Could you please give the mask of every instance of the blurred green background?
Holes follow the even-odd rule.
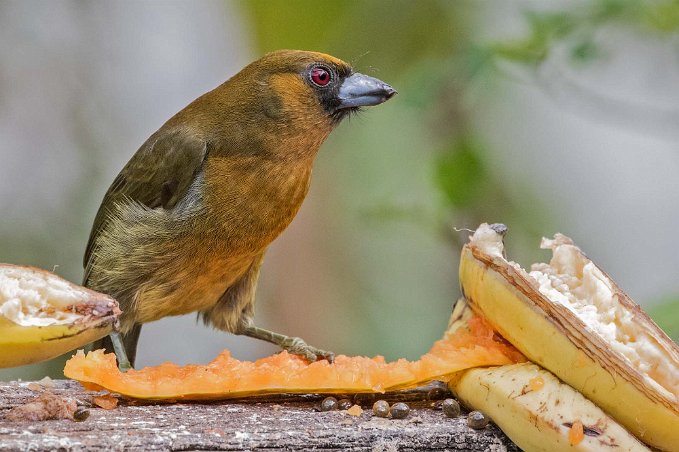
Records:
[[[82,277],[81,259],[93,217],[107,187],[138,146],[170,116],[262,54],[275,49],[296,48],[327,52],[352,63],[357,70],[386,80],[400,92],[397,97],[342,124],[327,141],[317,159],[311,192],[299,216],[269,251],[258,292],[257,324],[302,338],[314,345],[341,353],[417,358],[442,334],[458,291],[457,255],[469,232],[483,221],[508,224],[508,254],[523,265],[548,257],[537,248],[541,235],[569,234],[677,339],[679,335],[679,258],[674,248],[679,220],[679,1],[600,0],[596,1],[292,1],[4,1],[0,2],[0,241],[0,261],[44,267],[78,283]],[[276,351],[272,346],[210,330],[187,316],[158,321],[143,328],[138,364],[207,362],[226,346],[241,359],[253,359]],[[0,379],[60,377],[64,358],[44,364],[0,371]]]

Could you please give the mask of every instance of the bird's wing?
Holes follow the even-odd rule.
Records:
[[[83,282],[87,282],[93,249],[97,238],[109,220],[111,211],[117,203],[128,201],[136,202],[151,208],[171,209],[183,198],[200,169],[207,153],[207,143],[182,131],[159,131],[147,140],[117,176],[108,190],[96,215],[84,257],[85,276]]]

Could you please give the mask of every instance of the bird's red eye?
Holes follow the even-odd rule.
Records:
[[[313,83],[321,87],[325,86],[329,83],[331,79],[331,75],[329,71],[325,68],[320,66],[316,66],[311,69],[310,73],[310,77]]]

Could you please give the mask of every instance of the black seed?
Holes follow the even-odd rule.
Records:
[[[441,405],[442,410],[447,417],[454,418],[460,415],[460,406],[457,400],[449,398],[444,400]]]
[[[588,426],[583,426],[583,430],[585,435],[595,437],[600,436],[603,432],[603,431],[595,426],[587,427]]]
[[[588,436],[596,437],[602,435],[603,431],[595,426],[588,427],[583,425],[583,433]],[[568,422],[561,424],[569,429],[573,427],[573,423],[569,422]]]
[[[408,416],[409,412],[410,412],[410,408],[407,404],[402,402],[398,402],[391,406],[390,410],[391,417],[394,419],[402,419]]]
[[[350,408],[353,404],[351,401],[351,400],[344,398],[345,399],[340,399],[338,402],[338,409],[341,410],[346,410]]]
[[[489,421],[488,417],[480,411],[473,411],[468,414],[467,421],[468,426],[475,429],[482,429],[486,427]]]
[[[444,389],[437,387],[436,387],[432,389],[427,393],[427,399],[430,400],[437,400],[441,399],[446,395],[446,391]]]
[[[74,420],[78,422],[82,422],[88,418],[90,414],[89,410],[83,407],[77,407],[73,415]]]
[[[320,407],[321,411],[329,411],[336,410],[338,405],[338,400],[334,397],[327,397],[321,402]]]
[[[379,400],[374,403],[372,408],[374,415],[380,417],[384,417],[384,418],[388,417],[390,409],[389,404],[387,401],[383,400]]]

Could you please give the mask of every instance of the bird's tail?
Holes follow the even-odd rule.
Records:
[[[123,343],[127,356],[131,365],[134,366],[136,357],[137,344],[139,339],[142,325],[140,324],[134,324],[133,328],[127,333],[122,335]],[[109,335],[92,343],[92,350],[103,349],[108,353],[115,353],[113,345]]]

